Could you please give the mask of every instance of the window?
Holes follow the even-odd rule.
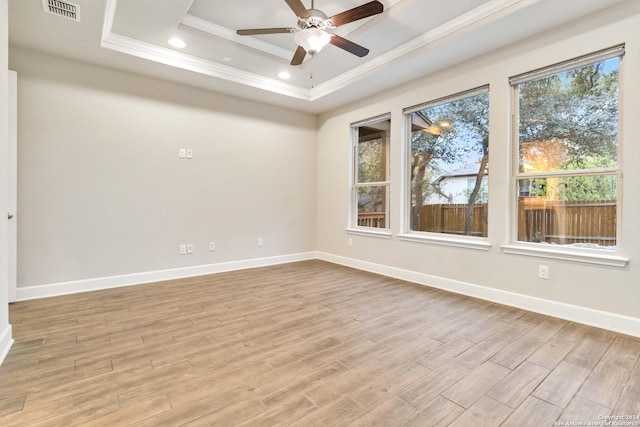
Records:
[[[517,241],[574,248],[615,249],[617,238],[617,208],[620,195],[619,178],[621,171],[618,146],[618,71],[624,47],[620,46],[560,64],[511,78],[517,105],[515,134],[517,171],[514,175],[517,198],[516,217]]]
[[[488,181],[486,175],[482,180],[481,184],[480,189],[476,198],[476,201],[484,203],[488,203]],[[467,198],[474,190],[476,186],[477,179],[475,178],[468,179]]]
[[[389,145],[390,119],[389,114],[352,125],[352,135],[354,155],[354,162],[352,227],[363,227],[389,229]]]
[[[487,237],[488,204],[489,144],[489,87],[482,87],[405,110],[409,151],[410,182],[409,217],[409,230],[413,232],[425,232]]]

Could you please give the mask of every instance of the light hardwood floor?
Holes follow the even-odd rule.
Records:
[[[0,370],[0,425],[5,426],[128,426],[219,425],[372,426],[552,426],[557,420],[593,422],[606,415],[640,415],[640,339],[317,261],[308,261],[277,266],[11,304],[10,317],[16,342]]]

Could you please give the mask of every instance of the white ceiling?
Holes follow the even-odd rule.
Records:
[[[611,6],[624,0],[426,0],[381,0],[386,10],[382,14],[340,27],[333,32],[370,49],[369,56],[359,58],[330,44],[314,58],[307,58],[301,66],[295,67],[288,65],[296,48],[292,33],[241,37],[234,34],[237,28],[296,27],[297,19],[284,0],[122,0],[70,0],[81,7],[81,21],[77,22],[45,13],[42,0],[9,0],[10,46],[16,46],[104,66],[138,73],[281,106],[314,113],[325,111],[406,82]],[[370,0],[315,0],[315,7],[330,16],[363,4]],[[184,49],[172,48],[167,42],[170,37],[179,37],[188,44]],[[288,71],[293,77],[285,82],[277,77],[280,71]],[[311,8],[311,0],[302,0],[306,7]]]

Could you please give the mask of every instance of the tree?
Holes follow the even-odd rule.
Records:
[[[526,163],[531,164],[536,156],[547,160],[547,168],[537,165],[537,171],[558,170],[580,170],[617,167],[618,99],[618,83],[617,57],[610,60],[590,65],[519,85],[520,115],[520,172],[526,172],[523,168]],[[559,178],[538,178],[532,181],[532,195],[548,196],[549,186],[557,187],[557,199],[566,201],[593,200],[615,200],[615,181],[606,175],[590,176],[570,176]],[[547,180],[558,181],[551,184]]]
[[[432,171],[427,169],[434,159],[445,160],[455,156],[455,153],[451,146],[445,144],[443,139],[439,136],[422,130],[422,131],[413,132],[411,136],[411,150],[412,154],[411,177],[412,196],[411,225],[411,230],[419,230],[421,214],[425,199],[431,192],[430,186]]]
[[[432,193],[441,194],[440,188],[430,179],[445,166],[465,163],[471,159],[480,159],[475,188],[470,192],[465,223],[465,234],[471,234],[471,221],[474,203],[482,186],[482,180],[488,165],[488,92],[422,110],[416,113],[425,124],[430,125],[427,129],[412,132],[411,138],[412,167],[411,182],[412,196],[411,229],[420,230],[420,218],[425,199]]]
[[[617,160],[618,104],[617,84],[618,78],[617,67],[613,68],[611,61],[619,61],[615,59],[560,73],[542,79],[526,82],[519,85],[519,132],[520,144],[533,143],[544,141],[558,141],[563,144],[565,152],[565,162],[572,163],[579,169],[586,169],[581,164],[581,158],[602,157]]]
[[[611,201],[616,199],[616,171],[618,163],[617,147],[618,125],[618,68],[619,58],[612,59],[563,72],[540,79],[519,84],[519,148],[521,173],[536,173],[530,179],[521,181],[528,190],[530,196],[539,197],[545,201],[562,202]],[[590,224],[580,229],[580,236],[574,236],[576,227],[568,227],[566,217],[560,213],[568,206],[576,203],[551,203],[552,215],[558,219],[554,233],[563,243],[567,233],[576,239],[585,239],[581,236],[612,237],[609,229],[601,228],[609,220],[603,220],[597,211],[589,209],[579,209],[579,224]],[[540,233],[526,232],[523,228],[523,240],[540,242]]]
[[[385,173],[384,168],[383,147],[383,143],[381,138],[358,142],[358,155],[357,159],[358,163],[358,182],[370,182],[385,181],[384,177]]]
[[[595,176],[572,176],[562,178],[559,187],[559,192],[560,200],[565,201],[611,201],[617,199],[617,193],[616,182],[612,175],[599,175]],[[604,168],[615,166],[616,162],[608,156],[588,157],[582,157],[567,164],[567,169]]]
[[[358,213],[367,212],[381,212],[385,210],[387,197],[387,186],[383,183],[388,180],[387,173],[387,164],[388,150],[387,137],[390,121],[387,119],[380,122],[358,128],[358,137],[356,159],[356,173],[357,209]]]
[[[482,155],[476,176],[475,185],[468,198],[465,222],[464,235],[471,235],[472,216],[476,199],[482,186],[483,178],[488,168],[489,140],[489,131],[488,126],[489,110],[488,93],[487,93],[459,100],[450,104],[450,115],[455,118],[459,128],[458,137],[467,142],[467,146],[472,150],[476,150]]]

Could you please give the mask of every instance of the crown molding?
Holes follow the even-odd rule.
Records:
[[[476,25],[480,25],[503,13],[512,13],[542,0],[491,0],[456,18],[354,68],[312,88],[305,88],[208,60],[179,52],[118,34],[111,32],[117,6],[117,0],[107,0],[101,46],[112,50],[194,72],[301,100],[312,102],[323,98],[359,81],[379,69],[409,56],[414,55],[433,44]],[[180,23],[286,59],[290,57],[290,52],[275,46],[250,37],[239,39],[232,30],[214,24],[185,13]]]
[[[456,33],[490,18],[508,9],[512,12],[535,3],[541,0],[492,0],[428,32],[421,35],[398,47],[378,56],[367,62],[323,83],[319,84],[310,90],[311,101],[315,101],[344,88],[378,69],[407,55],[416,54],[417,51]]]
[[[102,39],[101,47],[171,66],[255,88],[264,90],[293,98],[310,101],[309,90],[274,79],[265,77],[260,75],[171,50],[114,33],[110,33]]]
[[[255,49],[259,50],[271,55],[290,61],[293,53],[287,49],[282,48],[250,36],[238,36],[235,31],[226,27],[218,25],[206,20],[194,16],[187,13],[181,19],[181,24],[236,43]]]

